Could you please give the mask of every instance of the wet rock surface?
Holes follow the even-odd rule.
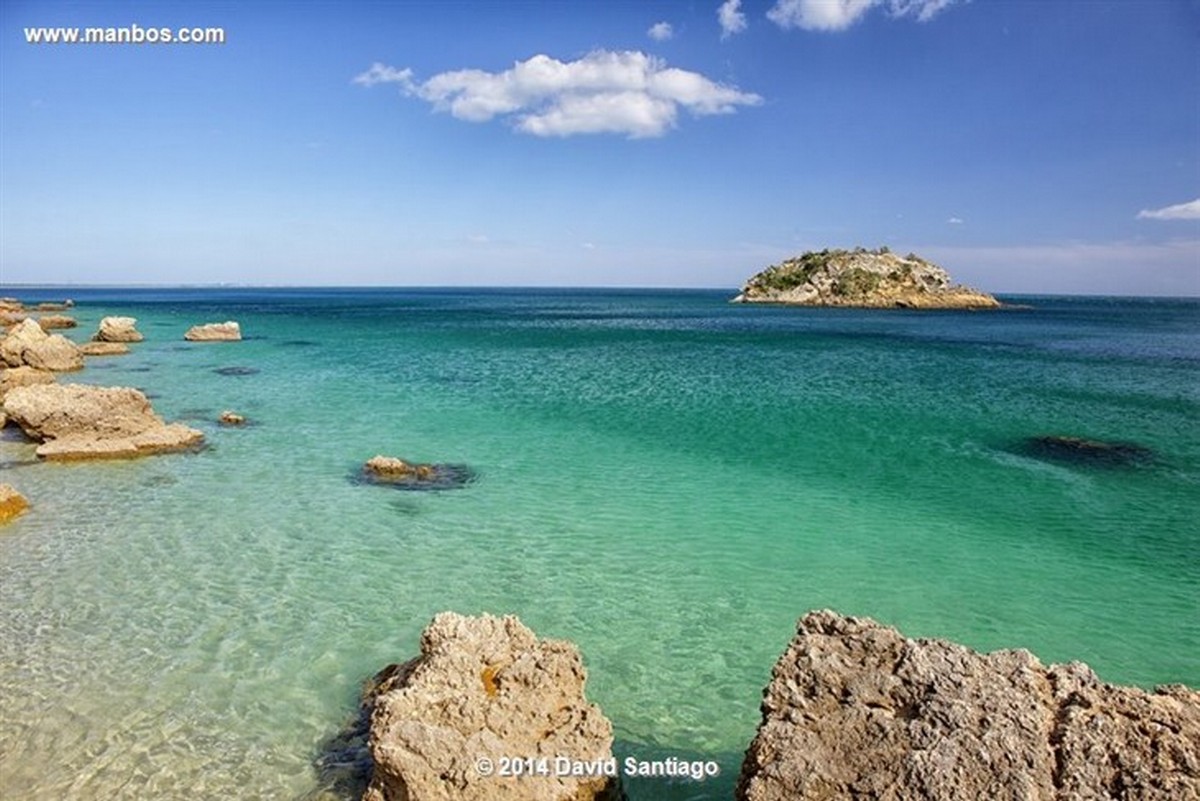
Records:
[[[440,463],[415,463],[391,456],[377,455],[366,462],[353,479],[359,483],[380,484],[404,490],[423,491],[433,491],[464,488],[475,480],[475,473],[468,465]]]

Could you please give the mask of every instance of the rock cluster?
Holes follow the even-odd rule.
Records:
[[[40,384],[13,388],[3,398],[3,409],[8,418],[19,425],[28,436],[41,442],[36,451],[38,456],[54,460],[67,460],[101,458],[126,458],[195,447],[204,440],[201,432],[179,424],[166,424],[153,410],[145,394],[133,388],[79,385]]]
[[[737,792],[738,801],[798,801],[847,798],[952,800],[957,799],[1135,799],[1172,801],[1200,798],[1200,693],[1176,685],[1154,693],[1104,684],[1082,663],[1046,667],[1025,650],[980,654],[950,642],[910,639],[871,620],[818,611],[801,618],[796,636],[775,666],[762,703],[763,720],[745,758]]]
[[[237,341],[242,339],[239,323],[233,321],[228,321],[221,323],[209,323],[193,326],[185,333],[184,338],[189,341]]]
[[[75,344],[60,334],[47,334],[39,324],[31,318],[27,318],[13,326],[0,342],[0,360],[10,367],[28,366],[38,369],[58,372],[82,369],[84,362],[82,353]]]
[[[434,491],[466,487],[476,476],[469,466],[461,464],[431,463],[412,463],[396,457],[377,455],[370,459],[363,465],[359,478],[368,483],[389,485],[399,489],[414,490],[430,490]]]
[[[791,305],[893,308],[996,308],[1001,305],[992,296],[967,287],[953,284],[946,270],[913,254],[901,257],[886,250],[872,251],[859,248],[854,250],[827,250],[806,253],[767,268],[749,279],[733,302],[787,304]]]
[[[101,319],[97,332],[91,337],[94,342],[123,343],[139,342],[144,340],[142,333],[136,330],[136,318],[121,316],[109,316]]]
[[[540,640],[514,616],[465,617],[448,611],[436,616],[422,634],[419,656],[384,673],[374,694],[369,743],[374,773],[362,801],[584,801],[613,797],[618,779],[602,776],[536,775],[517,778],[489,774],[479,768],[479,760],[486,759],[498,770],[504,760],[516,757],[553,760],[557,757],[592,765],[612,760],[612,725],[584,695],[585,672],[578,650],[566,641]]]

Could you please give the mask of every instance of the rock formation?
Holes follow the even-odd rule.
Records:
[[[514,616],[467,617],[446,611],[436,616],[421,636],[421,655],[382,674],[371,712],[369,747],[374,765],[372,779],[362,801],[583,801],[612,797],[618,779],[601,776],[565,776],[551,764],[556,757],[584,764],[602,764],[612,759],[612,725],[584,695],[585,672],[577,648],[564,641],[540,640]],[[550,775],[501,776],[503,760],[523,757],[535,760],[547,760]]]
[[[69,384],[44,384],[13,388],[3,399],[3,411],[32,438],[42,443],[36,450],[37,455],[46,459],[63,460],[102,458],[126,458],[195,447],[204,440],[201,432],[179,424],[166,424],[154,413],[146,396],[138,390],[124,387],[103,387]]]
[[[26,366],[10,368],[0,368],[0,400],[1,402],[9,391],[19,386],[55,383],[55,375],[49,371],[41,370]]]
[[[11,485],[0,483],[0,524],[4,524],[24,512],[29,506],[28,501]]]
[[[10,367],[28,366],[43,370],[58,371],[78,370],[83,367],[83,356],[75,344],[60,334],[47,334],[38,323],[30,317],[13,326],[0,342],[0,359]]]
[[[108,341],[91,341],[82,344],[78,347],[84,356],[92,356],[122,355],[130,352],[129,346],[122,342]]]
[[[459,464],[411,463],[399,458],[376,454],[363,465],[360,478],[368,483],[385,484],[402,489],[425,490],[435,490],[461,488],[474,480],[474,473],[468,466]]]
[[[55,314],[48,314],[40,317],[37,321],[41,328],[46,331],[54,329],[66,329],[76,327],[78,323],[75,319],[67,315]]]
[[[127,343],[143,341],[144,337],[136,328],[136,318],[119,316],[102,317],[97,332],[93,335],[92,340],[98,342]]]
[[[913,254],[901,257],[886,250],[872,251],[859,248],[854,250],[827,250],[805,253],[759,272],[746,283],[734,302],[822,306],[917,308],[996,308],[1000,305],[993,296],[953,283],[945,270]]]
[[[1179,686],[1161,687],[1156,693],[1104,684],[1082,663],[1046,667],[1022,649],[982,654],[946,641],[910,639],[871,620],[818,611],[801,618],[796,635],[775,666],[762,703],[763,720],[744,760],[737,793],[739,801],[805,801],[809,799],[974,799],[1060,801],[1079,799],[1140,799],[1144,801],[1200,800],[1200,693]]]
[[[185,339],[191,341],[236,341],[242,339],[239,324],[234,321],[228,321],[221,323],[209,323],[193,326],[185,334]]]
[[[230,426],[240,426],[246,424],[246,417],[231,410],[225,410],[219,415],[218,422],[223,425]]]

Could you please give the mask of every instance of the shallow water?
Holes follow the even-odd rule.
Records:
[[[0,442],[0,480],[18,486],[35,508],[0,533],[0,781],[6,798],[47,799],[301,798],[315,787],[318,746],[353,712],[360,681],[387,663],[414,655],[420,630],[437,611],[516,613],[539,634],[576,641],[589,668],[589,694],[615,723],[619,757],[716,759],[723,773],[704,782],[644,780],[629,787],[632,799],[727,799],[758,718],[760,692],[800,613],[819,606],[874,617],[916,636],[948,637],[978,648],[1027,647],[1045,661],[1085,660],[1110,682],[1200,684],[1200,301],[1022,298],[1035,309],[989,313],[875,312],[728,306],[724,292],[294,290],[73,290],[82,339],[105,314],[132,314],[147,337],[129,356],[93,358],[75,381],[144,387],[160,413],[206,431],[206,451],[108,464],[39,464],[11,427]],[[464,488],[424,494],[358,482],[358,467],[375,453],[470,466],[476,479]],[[1049,433],[1133,442],[1155,449],[1155,459],[1126,467],[1032,457],[1024,440]],[[237,318],[249,339],[235,344],[182,342],[190,324]],[[215,417],[228,407],[251,419],[246,428],[218,427]],[[63,290],[17,292],[41,300]]]

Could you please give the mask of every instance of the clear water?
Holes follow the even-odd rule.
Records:
[[[121,463],[39,464],[11,426],[0,441],[0,477],[32,500],[32,511],[0,531],[0,796],[16,799],[299,799],[317,786],[313,757],[353,711],[360,682],[385,664],[414,655],[420,630],[437,611],[516,613],[539,634],[578,643],[590,672],[588,693],[615,723],[618,756],[716,759],[723,774],[704,782],[646,780],[628,785],[632,799],[728,799],[756,724],[761,691],[800,614],[824,606],[898,625],[909,635],[947,637],[981,649],[1027,647],[1045,661],[1086,660],[1108,681],[1200,685],[1200,301],[1024,298],[1034,309],[993,313],[909,313],[730,306],[719,292],[295,290],[73,290],[82,340],[105,314],[133,314],[147,338],[128,357],[96,358],[73,381],[144,387],[161,414],[205,430],[208,450]],[[422,494],[353,483],[354,470],[374,453],[472,465],[479,480],[464,490]],[[1064,434],[1137,442],[1159,452],[1153,463],[1122,467],[1051,462],[1021,449],[1026,436]],[[187,344],[181,334],[191,323],[237,318],[249,338],[238,344]],[[231,430],[213,422],[225,407],[246,414],[255,424]],[[257,367],[256,375],[219,375],[220,367]],[[26,299],[52,298],[63,290],[28,291]]]

